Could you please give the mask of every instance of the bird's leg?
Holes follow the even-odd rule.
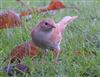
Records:
[[[60,62],[58,59],[60,55],[61,51],[60,49],[54,49],[54,55],[55,59],[54,62],[55,64],[59,64]]]
[[[48,49],[45,49],[45,50],[42,55],[42,57],[41,64],[45,64],[46,63],[45,60],[48,53]]]

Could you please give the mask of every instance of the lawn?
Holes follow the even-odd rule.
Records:
[[[50,50],[48,56],[46,56],[46,64],[41,64],[39,63],[41,56],[42,55],[37,56],[35,59],[35,63],[33,64],[31,59],[29,57],[25,57],[22,62],[23,63],[29,66],[31,73],[31,74],[29,77],[100,77],[100,1],[98,0],[63,0],[64,4],[65,2],[66,7],[65,9],[56,11],[56,14],[49,13],[43,14],[42,13],[38,14],[34,13],[33,16],[32,20],[26,22],[23,17],[23,23],[21,27],[16,28],[6,29],[0,30],[0,69],[6,65],[7,65],[7,62],[2,63],[5,58],[11,51],[11,49],[18,45],[30,40],[31,40],[30,34],[33,27],[35,27],[38,22],[45,17],[53,18],[56,22],[58,22],[65,16],[78,16],[78,18],[66,27],[61,45],[62,52],[60,56],[61,61],[63,61],[59,64],[53,64],[52,62],[53,58],[52,53]],[[17,12],[22,11],[20,10],[26,9],[15,2],[17,1],[15,0],[0,0],[0,11],[5,10],[11,9],[16,11]],[[48,3],[49,5],[50,0],[24,0],[30,2],[30,7],[36,7],[47,6]],[[0,71],[0,77],[8,77],[6,74]],[[23,77],[28,77],[28,74],[24,74],[26,75]],[[78,53],[80,50],[81,54]],[[14,76],[17,77],[21,77],[19,76]],[[41,52],[43,51],[42,49]]]

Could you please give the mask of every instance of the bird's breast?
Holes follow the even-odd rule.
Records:
[[[43,32],[36,32],[38,33],[34,33],[32,37],[33,42],[39,47],[45,49],[53,49],[54,45],[52,41],[49,40],[51,36],[51,34],[49,33],[47,34]]]

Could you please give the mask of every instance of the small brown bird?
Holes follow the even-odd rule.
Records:
[[[15,0],[18,2],[24,7],[25,7],[29,10],[25,12],[29,14],[31,14],[37,12],[35,13],[46,12],[53,10],[57,10],[60,9],[65,8],[65,7],[64,3],[59,0],[51,0],[50,4],[46,7],[44,7],[38,8],[40,7],[34,8],[30,8],[28,5],[24,4],[26,3],[21,0]]]
[[[28,56],[32,58],[32,59],[37,56],[39,50],[38,47],[33,44],[32,41],[28,41],[30,42],[26,42],[20,45],[19,45],[12,49],[10,54],[7,59],[10,59],[10,63],[18,62],[22,61],[20,60],[22,59],[26,56]]]
[[[66,26],[73,20],[77,18],[77,16],[65,16],[60,22],[56,23],[51,19],[49,18],[45,19],[41,21],[40,22],[35,28],[34,27],[31,33],[32,40],[34,44],[41,48],[46,50],[49,49],[53,50],[55,54],[56,59],[55,57],[55,64],[58,60],[58,56],[59,57],[61,51],[60,46],[60,45],[62,38],[63,33]]]
[[[10,11],[5,11],[0,13],[0,29],[9,28],[13,27],[20,26],[21,22],[20,15],[13,11],[9,10]]]
[[[27,11],[22,12],[18,13],[15,12],[11,10],[7,10],[9,11],[4,11],[0,13],[0,29],[12,28],[21,26],[22,22],[21,17],[25,17],[27,18],[26,19],[32,18],[32,15],[31,15],[29,10]],[[27,16],[28,17],[26,17],[26,16]]]
[[[55,10],[65,8],[65,7],[64,3],[59,0],[52,0],[50,4],[49,4],[47,8],[49,9],[47,10]]]
[[[46,12],[54,10],[62,9],[66,7],[65,6],[64,3],[59,0],[51,0],[50,4],[46,7],[44,9],[43,7],[39,9],[37,7],[36,11],[39,12]]]

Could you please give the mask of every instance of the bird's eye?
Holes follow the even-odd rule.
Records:
[[[45,25],[48,25],[47,21],[46,23],[45,21]]]

